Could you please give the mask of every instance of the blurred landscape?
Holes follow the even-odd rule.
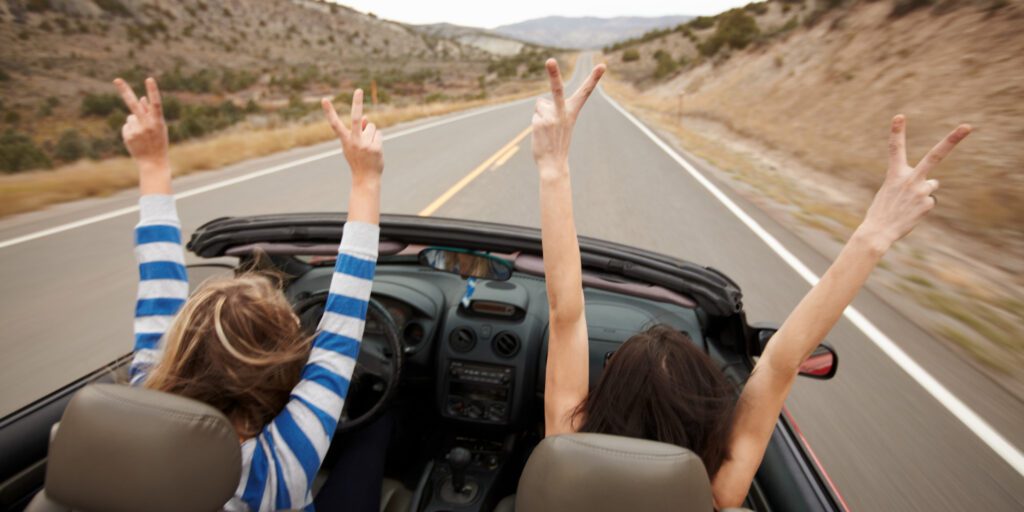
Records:
[[[913,163],[960,122],[973,123],[975,133],[932,175],[941,181],[940,204],[928,221],[890,253],[876,278],[886,285],[885,299],[971,357],[1019,398],[1024,397],[1024,153],[1024,43],[1024,4],[1014,0],[906,0],[863,2],[820,0],[772,0],[693,20],[606,47],[604,55],[615,80],[607,89],[683,148],[723,169],[722,179],[791,226],[800,226],[804,238],[828,255],[835,255],[861,218],[885,173],[888,126],[894,113],[908,115],[908,154]]]
[[[0,3],[0,95],[0,216],[27,211],[59,201],[106,194],[135,184],[135,173],[125,155],[119,132],[127,112],[109,82],[122,76],[140,92],[145,76],[156,76],[163,92],[173,150],[172,159],[177,174],[216,167],[244,159],[326,140],[333,136],[319,114],[319,98],[331,95],[344,111],[354,87],[366,89],[370,117],[380,126],[536,93],[544,86],[543,60],[557,51],[479,29],[408,25],[380,19],[337,4],[314,0],[187,1],[130,0],[11,0]]]

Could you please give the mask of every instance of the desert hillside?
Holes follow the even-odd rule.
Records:
[[[635,107],[651,113],[660,125],[712,153],[729,148],[754,155],[742,164],[722,165],[744,182],[760,200],[771,201],[793,218],[842,240],[857,223],[885,171],[888,122],[897,112],[908,115],[908,148],[914,161],[960,122],[972,123],[976,131],[933,175],[941,181],[940,204],[926,226],[908,240],[889,281],[896,302],[912,299],[907,311],[926,310],[918,319],[991,366],[1023,377],[1024,329],[1024,172],[1024,2],[1017,0],[901,0],[889,1],[771,0],[692,21],[606,48],[605,56],[615,76],[629,84]]]
[[[622,16],[609,18],[549,16],[496,27],[491,32],[497,33],[542,45],[560,48],[593,49],[642,34],[648,31],[671,27],[688,20],[692,16],[675,15],[671,16],[649,17]]]
[[[204,136],[247,121],[256,125],[299,119],[316,109],[316,98],[346,92],[357,86],[375,90],[373,103],[392,106],[481,99],[517,90],[518,84],[541,78],[540,67],[546,55],[539,47],[511,41],[492,53],[478,44],[464,44],[441,33],[431,33],[321,0],[182,0],[0,0],[0,143],[0,172],[15,172],[56,166],[83,158],[104,158],[122,152],[117,133],[125,114],[109,84],[113,77],[122,76],[139,88],[145,75],[156,75],[168,97],[171,136],[176,141]]]

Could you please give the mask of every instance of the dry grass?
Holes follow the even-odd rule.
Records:
[[[137,171],[130,158],[123,157],[97,161],[81,161],[51,170],[0,176],[0,217],[36,210],[57,203],[90,197],[104,196],[137,185]],[[319,121],[262,129],[237,128],[202,139],[174,145],[170,150],[170,159],[176,176],[218,168],[237,162],[286,150],[331,140],[335,136],[326,123]],[[533,95],[542,91],[543,84],[520,92],[486,99],[380,109],[369,114],[373,122],[382,128],[411,120],[509,101]]]

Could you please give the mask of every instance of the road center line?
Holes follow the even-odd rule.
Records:
[[[324,158],[338,155],[342,153],[340,149],[334,149],[266,168],[242,175],[184,191],[174,195],[175,199],[182,199],[198,195],[254,179],[269,175]],[[0,241],[0,249],[9,247],[115,218],[139,211],[137,204],[27,234],[22,236]],[[457,115],[429,122],[390,134],[385,133],[383,140],[388,140],[408,135],[483,114],[517,105],[534,100],[534,98],[526,98],[502,104],[481,108]]]
[[[519,145],[514,145],[499,158],[494,164],[491,168],[493,170],[498,168],[505,164],[509,159],[517,153],[519,149]]]
[[[449,200],[460,191],[468,185],[506,153],[511,151],[515,147],[531,132],[531,128],[529,126],[513,138],[513,139],[475,168],[421,211],[417,215],[427,217],[434,213]]]
[[[1018,473],[1024,477],[1024,455],[967,405],[958,398],[915,361],[851,304],[844,312],[844,316],[884,353]],[[812,287],[819,281],[819,277],[691,164],[635,117],[599,88],[602,97],[682,167],[701,185],[733,214]]]

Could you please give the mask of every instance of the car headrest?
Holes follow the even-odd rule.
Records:
[[[45,489],[48,499],[73,509],[112,512],[146,510],[153,511],[218,511],[230,500],[239,484],[241,469],[240,441],[229,421],[221,412],[206,404],[190,399],[162,392],[113,384],[92,384],[80,390],[69,403],[50,445],[47,465]]]
[[[516,512],[556,510],[566,512],[596,512],[629,510],[687,512],[691,511],[712,512],[713,504],[710,483],[705,467],[696,454],[678,446],[641,439],[589,433],[576,433],[546,437],[533,451],[521,476],[516,501]]]

